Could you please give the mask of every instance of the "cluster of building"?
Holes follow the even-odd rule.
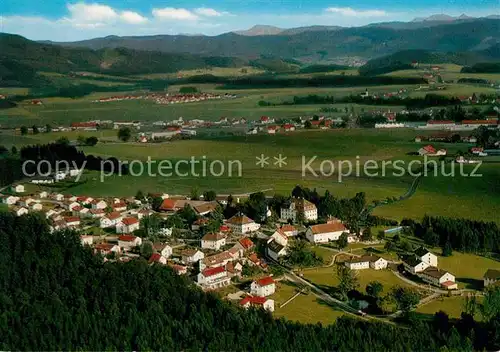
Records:
[[[174,104],[195,102],[199,102],[209,100],[216,100],[224,98],[235,98],[235,96],[227,93],[223,95],[210,93],[202,93],[180,94],[171,94],[167,93],[163,94],[153,93],[146,96],[147,99],[152,99],[158,104]]]
[[[447,271],[438,268],[438,260],[437,256],[425,248],[423,247],[418,247],[413,253],[405,255],[402,257],[404,269],[408,272],[419,277],[424,281],[435,286],[448,290],[453,290],[459,288],[455,280],[455,276]]]
[[[422,156],[429,156],[433,157],[438,156],[446,156],[447,154],[447,150],[445,149],[436,149],[434,146],[430,145],[426,145],[418,150],[418,154]]]

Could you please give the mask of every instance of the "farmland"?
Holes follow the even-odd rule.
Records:
[[[411,140],[417,132],[412,130],[385,131],[356,129],[358,130],[299,131],[294,133],[277,135],[233,136],[227,135],[201,136],[196,139],[154,144],[118,143],[113,130],[81,133],[77,132],[57,133],[22,136],[2,135],[2,144],[9,145],[31,144],[38,140],[43,143],[65,136],[75,140],[79,133],[88,136],[94,134],[106,142],[94,147],[82,147],[86,154],[117,157],[122,160],[167,160],[174,161],[206,157],[207,162],[221,160],[226,166],[231,161],[241,162],[241,176],[235,173],[229,176],[227,172],[218,177],[198,177],[191,175],[165,177],[142,175],[136,177],[128,176],[108,176],[100,183],[98,173],[87,173],[84,178],[86,182],[71,188],[66,191],[77,194],[120,196],[134,194],[139,189],[145,192],[164,192],[178,194],[188,194],[194,188],[201,190],[211,189],[223,194],[238,194],[270,189],[272,193],[288,194],[296,184],[318,189],[321,193],[328,189],[337,197],[352,197],[358,192],[365,192],[368,202],[399,196],[405,193],[413,180],[411,175],[399,177],[392,174],[392,167],[387,167],[386,176],[379,175],[372,177],[363,173],[339,179],[339,173],[326,169],[321,173],[321,160],[348,160],[355,164],[359,158],[360,163],[370,159],[381,162],[399,159],[409,162],[417,158],[405,155],[418,149],[420,145]],[[498,221],[498,217],[494,215],[500,208],[500,190],[496,181],[500,171],[495,163],[481,165],[482,177],[446,177],[440,174],[436,177],[432,174],[423,178],[416,193],[409,199],[376,208],[374,214],[398,220],[406,217],[419,219],[426,214],[461,217]],[[270,157],[271,163],[264,168],[256,165],[256,157],[262,154]],[[317,156],[311,165],[314,173],[309,170],[302,174],[302,155],[308,161]],[[443,145],[451,153],[467,149],[467,144]],[[281,167],[273,164],[273,157],[280,155],[287,156],[286,164]],[[470,172],[474,166],[468,166],[465,170]]]

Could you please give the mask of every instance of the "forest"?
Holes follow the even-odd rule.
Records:
[[[453,321],[440,311],[430,322],[408,319],[399,326],[344,317],[329,325],[306,325],[275,318],[261,310],[244,310],[209,293],[205,293],[193,285],[189,279],[177,275],[168,267],[155,264],[151,266],[141,259],[125,263],[103,262],[101,255],[94,255],[89,247],[82,247],[78,235],[69,231],[50,233],[46,220],[35,213],[19,217],[6,212],[0,214],[0,271],[0,350],[174,350],[317,351],[321,350],[350,351],[432,351],[443,350],[498,349],[500,345],[500,316],[498,309],[493,309],[486,323],[475,322],[471,315],[464,313],[459,321]],[[498,301],[498,292],[487,299]]]

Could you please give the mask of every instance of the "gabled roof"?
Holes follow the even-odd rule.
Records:
[[[275,283],[275,282],[272,277],[268,276],[260,279],[256,281],[258,285],[262,287],[270,285]]]
[[[430,252],[430,251],[425,248],[426,247],[421,246],[415,250],[414,253],[420,257],[424,256]]]
[[[252,304],[253,305],[261,305],[265,304],[266,301],[267,303],[268,298],[264,297],[254,296],[247,296],[240,301],[240,305],[245,305],[248,303]]]
[[[128,218],[123,218],[121,221],[124,225],[129,226],[140,222],[139,221],[137,218],[130,217],[126,217]]]
[[[446,271],[437,268],[437,267],[429,266],[431,267],[427,267],[422,273],[426,275],[434,278],[439,279],[444,276],[444,275],[450,273]]]
[[[120,241],[128,242],[132,242],[138,237],[131,235],[122,235],[118,237],[119,242]]]
[[[162,254],[157,253],[153,253],[148,262],[151,263],[155,262],[159,262],[162,256],[160,255]]]
[[[284,232],[293,232],[298,230],[292,225],[288,224],[287,224],[285,225],[283,225],[280,229]]]
[[[121,214],[117,212],[112,212],[108,214],[105,217],[109,219],[109,220],[113,220],[117,219],[121,217]]]
[[[219,267],[203,269],[202,274],[204,277],[208,277],[225,272],[225,268],[223,266],[219,266]]]
[[[245,215],[241,214],[237,214],[229,219],[227,222],[231,224],[238,225],[243,225],[253,223],[254,221]]]
[[[209,233],[205,235],[202,238],[203,241],[218,241],[226,238],[226,236],[220,233]]]
[[[66,217],[63,219],[67,222],[65,223],[78,222],[80,221],[80,218],[78,217]]]
[[[249,249],[254,246],[254,244],[248,237],[244,237],[239,240],[240,245],[246,250]]]
[[[345,231],[347,230],[345,226],[341,222],[338,222],[334,223],[330,223],[314,225],[310,227],[311,230],[313,234],[318,234],[334,232]]]
[[[404,255],[402,258],[403,261],[407,264],[413,267],[417,266],[418,265],[423,262],[420,259],[420,258],[413,254],[414,255]]]
[[[200,252],[199,250],[195,249],[186,249],[181,252],[182,257],[183,256],[185,256],[189,257],[194,255],[199,252]]]
[[[275,253],[278,253],[282,251],[285,247],[277,242],[273,239],[272,241],[268,243],[268,249]]]
[[[171,199],[164,199],[159,209],[165,211],[169,211],[176,210],[177,208],[176,206],[177,200]]]
[[[489,268],[483,276],[483,278],[492,280],[496,280],[500,279],[500,270],[490,269]]]

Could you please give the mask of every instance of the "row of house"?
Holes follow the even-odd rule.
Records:
[[[458,285],[455,281],[455,276],[448,272],[438,268],[438,260],[437,256],[425,248],[423,247],[418,247],[413,253],[403,256],[403,265],[406,271],[421,278],[424,281],[435,286],[450,290],[457,289]]]

